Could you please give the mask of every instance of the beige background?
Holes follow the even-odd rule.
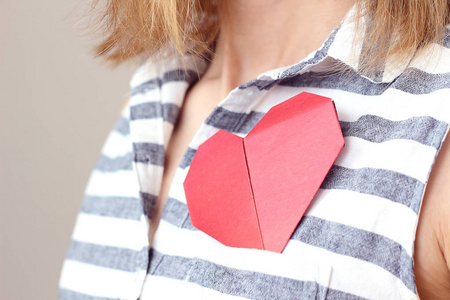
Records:
[[[91,51],[92,39],[87,38],[80,29],[85,22],[78,23],[88,6],[87,2],[63,0],[0,0],[0,299],[57,299],[57,286],[61,267],[69,242],[76,215],[81,203],[83,191],[107,133],[117,118],[128,89],[128,82],[133,67],[110,70],[98,60],[93,60]]]

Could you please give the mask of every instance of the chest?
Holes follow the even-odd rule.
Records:
[[[177,121],[175,124],[165,151],[164,169],[161,186],[157,201],[152,218],[150,219],[149,238],[149,242],[151,243],[160,221],[163,210],[166,204],[169,193],[172,186],[174,177],[184,155],[188,148],[190,143],[204,121],[211,113],[218,101],[204,101],[204,99],[215,99],[215,95],[211,93],[211,87],[203,88],[203,84],[197,84],[186,93],[186,95],[183,106],[181,107]]]
[[[194,101],[186,102],[167,145],[164,173],[155,214],[162,220],[154,229],[153,256],[147,285],[156,293],[154,278],[171,269],[177,273],[176,277],[196,285],[206,285],[209,289],[220,290],[219,284],[253,285],[253,279],[246,279],[247,274],[269,284],[259,290],[245,290],[241,296],[252,298],[264,297],[269,290],[273,290],[273,297],[278,297],[276,285],[278,281],[280,290],[287,285],[294,285],[296,292],[301,291],[300,285],[309,290],[308,282],[318,283],[316,293],[323,293],[322,288],[329,291],[344,290],[370,298],[381,294],[377,285],[396,287],[396,292],[385,290],[382,297],[413,298],[415,288],[413,262],[414,233],[426,180],[437,150],[447,129],[446,123],[423,115],[437,115],[437,112],[423,112],[423,105],[411,106],[407,112],[392,107],[404,105],[398,101],[389,103],[393,111],[385,110],[391,96],[385,98],[355,97],[322,91],[322,95],[332,97],[335,101],[346,143],[346,147],[327,178],[306,215],[295,232],[282,255],[261,251],[225,247],[197,230],[190,223],[182,188],[182,182],[189,165],[179,161],[188,161],[199,145],[220,128],[245,136],[271,106],[302,91],[318,92],[307,89],[277,87],[269,93],[260,93],[261,97],[248,100],[245,108],[234,111],[235,105],[218,109],[211,106],[207,109]],[[370,289],[363,288],[376,277],[376,284]],[[235,274],[229,278],[219,274]],[[207,124],[201,124],[207,118]],[[355,287],[355,282],[362,288]]]

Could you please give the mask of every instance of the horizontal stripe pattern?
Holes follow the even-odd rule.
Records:
[[[124,197],[112,196],[94,196],[86,195],[81,208],[81,212],[93,215],[97,215],[101,216],[118,218],[136,220],[140,220],[142,213],[142,204],[139,198]]]
[[[142,192],[140,192],[141,198],[143,202],[143,206],[144,214],[150,219],[151,219],[154,209],[156,205],[157,200],[157,196],[148,193]]]
[[[128,219],[122,219],[88,214],[81,212],[78,216],[76,225],[73,234],[73,240],[81,242],[114,247],[125,248],[136,251],[140,251],[145,246],[147,246],[149,240],[145,239],[146,228],[142,222]],[[138,237],[133,236],[138,234]]]
[[[180,81],[187,82],[191,84],[197,80],[198,80],[198,75],[197,71],[193,70],[184,70],[180,68],[180,69],[168,71],[161,78],[157,78],[149,80],[140,84],[132,89],[131,96],[135,96],[138,94],[146,94],[150,90],[157,88],[159,88],[164,85],[170,82],[175,81]]]
[[[99,171],[104,172],[128,171],[133,170],[132,164],[134,155],[134,154],[130,152],[126,154],[118,157],[112,158],[102,155],[99,159],[95,168]]]
[[[395,140],[409,140],[417,142],[423,145],[432,147],[436,149],[440,147],[442,140],[446,133],[448,128],[448,124],[430,117],[415,117],[400,121],[391,121],[377,116],[369,115],[364,115],[354,122],[348,122],[340,121],[342,132],[344,137],[357,137],[375,143],[383,143]],[[220,112],[222,119],[240,120],[235,123],[246,120],[240,124],[256,124],[262,118],[263,114],[254,112],[247,114],[231,112],[222,108],[216,110]],[[221,121],[215,123],[211,121],[208,125],[231,132],[246,134],[254,127],[249,128],[245,125],[238,127],[233,125],[229,126],[227,122]],[[179,167],[183,169],[189,167],[195,155],[196,149],[189,147],[182,158]]]
[[[363,115],[354,122],[339,121],[344,137],[351,136],[358,137],[372,142],[379,143],[396,139],[404,139],[413,140],[419,143],[436,148],[440,147],[439,141],[446,132],[448,124],[430,117],[414,117],[400,121],[392,121],[378,116],[370,115]],[[217,107],[210,117],[207,119],[205,123],[216,128],[235,133],[248,134],[264,115],[264,113],[253,111],[249,113],[239,113],[228,110],[222,107]]]
[[[141,271],[135,272],[127,272],[115,269],[105,268],[67,259],[63,265],[62,276],[60,282],[60,287],[64,290],[75,291],[81,295],[88,295],[101,298],[126,299],[137,299],[139,295],[139,291],[145,278],[145,272]],[[75,296],[77,294],[71,294]]]
[[[282,255],[275,253],[253,249],[243,249],[226,247],[199,231],[191,231],[180,229],[162,221],[155,237],[157,241],[153,246],[156,251],[172,256],[179,256],[187,258],[207,260],[216,264],[243,271],[266,274],[268,278],[275,277],[284,277],[302,281],[313,281],[325,286],[370,299],[378,298],[383,299],[409,299],[414,293],[406,287],[402,281],[391,273],[372,263],[356,259],[352,257],[331,252],[326,249],[309,245],[297,240],[291,240]],[[395,286],[395,290],[380,290],[380,287]]]
[[[411,208],[414,212],[418,213],[420,202],[425,185],[417,180],[399,173],[387,170],[369,168],[355,169],[350,169],[334,165],[331,169],[321,186],[322,189],[342,189],[356,191],[360,193],[373,195],[399,203]]]
[[[443,46],[447,48],[450,48],[450,29],[447,27],[445,31],[445,36],[443,40]]]
[[[107,268],[115,269],[128,272],[133,272],[135,271],[147,263],[148,251],[147,247],[144,247],[141,251],[137,251],[121,248],[87,243],[76,241],[72,241],[67,254],[67,258],[72,260]]]
[[[124,117],[120,117],[120,118],[116,123],[113,130],[125,136],[130,134],[129,121],[129,120]]]
[[[131,152],[132,150],[131,143],[129,139],[129,136],[125,136],[113,130],[108,136],[107,140],[106,140],[102,150],[101,154],[109,158],[113,158],[123,156]]]
[[[86,194],[92,196],[109,196],[113,195],[123,197],[134,197],[138,196],[138,192],[139,186],[136,180],[136,176],[134,170],[123,170],[112,172],[103,172],[96,170],[94,170],[91,175],[90,179],[86,188]]]
[[[329,245],[319,244],[324,240],[322,234],[318,240],[311,240],[309,235],[293,234],[294,239],[332,251],[376,264],[399,278],[410,291],[415,292],[415,284],[412,275],[412,256],[402,246],[394,241],[383,236],[342,224],[332,222],[313,217],[309,217],[303,220],[320,220],[318,228],[330,228],[332,223],[334,227],[332,231],[335,239]],[[339,166],[335,166],[321,188],[350,190],[387,199],[411,208],[417,214],[420,206],[421,194],[424,188],[424,184],[415,178],[390,170],[370,168],[352,169]],[[393,121],[374,115],[363,115],[357,121],[351,122],[341,121],[342,130],[345,137],[354,137],[378,144],[396,140],[410,140],[435,149],[439,149],[443,137],[446,133],[448,124],[431,117],[412,117],[405,120]],[[204,123],[213,128],[226,130],[230,132],[245,134],[249,132],[265,113],[254,111],[249,113],[235,112],[219,106],[213,112]],[[184,229],[196,230],[192,225],[185,205],[170,197],[164,209],[163,220]],[[379,256],[370,255],[371,250],[359,250],[349,246],[348,241],[363,245],[366,240],[372,243],[367,249],[373,249],[375,244],[382,249]],[[167,266],[162,268],[160,274],[150,272],[152,275],[184,280],[176,271],[175,267]],[[196,149],[189,147],[186,151],[180,164],[181,169],[188,168],[195,154]],[[359,233],[355,235],[351,234],[348,239],[343,239],[343,247],[336,251],[335,247],[345,232],[344,228]],[[181,257],[174,265],[178,266],[192,263],[191,259]],[[200,285],[219,291],[220,287],[212,287],[200,283]],[[213,266],[202,266],[201,271],[210,270]],[[335,182],[332,177],[349,179]],[[313,225],[309,224],[304,232],[310,232]],[[407,188],[398,193],[398,186]],[[370,177],[369,184],[360,185]],[[159,266],[164,263],[155,261],[155,265]],[[388,86],[378,92],[383,93]],[[384,256],[389,256],[389,260],[384,260]],[[405,270],[404,265],[410,268]],[[237,296],[249,296],[238,294]],[[155,115],[150,117],[159,118]]]
[[[401,121],[392,121],[373,115],[363,115],[355,122],[340,122],[341,127],[344,137],[349,136],[358,137],[371,142],[380,143],[396,139],[403,139],[412,140],[422,144],[428,146],[438,149],[442,138],[445,135],[448,125],[431,117],[415,117]]]
[[[305,216],[290,239],[296,240],[340,254],[349,256],[373,263],[390,272],[402,280],[411,291],[415,291],[415,286],[412,265],[412,259],[400,245],[382,236],[366,231],[361,230],[341,224],[336,223],[309,216]],[[409,266],[410,269],[404,270],[401,269]]]
[[[308,216],[303,218],[293,235],[291,239],[300,241],[307,244],[323,248],[330,251],[371,262],[381,267],[399,277],[404,275],[399,273],[400,268],[399,263],[412,265],[412,258],[402,246],[395,242],[383,236],[342,224],[328,221],[316,217]],[[162,216],[163,220],[183,229],[193,230],[197,230],[191,223],[186,205],[179,202],[169,197]],[[408,288],[414,291],[414,281],[412,277],[408,277],[403,279]],[[375,250],[376,254],[371,252]]]
[[[380,143],[374,143],[355,137],[346,137],[345,140],[346,147],[342,150],[341,154],[335,162],[335,165],[351,169],[371,168],[374,169],[387,169],[413,178],[425,184],[428,177],[422,170],[427,168],[434,160],[436,155],[436,149],[415,142],[410,140],[402,140],[396,139]],[[415,161],[417,164],[411,164],[410,161]],[[405,160],[405,153],[409,153]]]
[[[343,292],[324,287],[314,282],[306,282],[287,278],[271,276],[266,274],[258,273],[235,269],[215,264],[209,261],[198,259],[190,260],[184,257],[164,255],[154,250],[152,252],[152,262],[156,263],[150,267],[149,274],[157,276],[162,276],[195,283],[204,287],[235,296],[253,299],[321,299],[326,297],[329,299],[363,299]]]
[[[293,87],[309,87],[340,90],[364,95],[377,96],[382,94],[389,88],[395,89],[406,92],[410,94],[422,95],[431,93],[438,90],[450,88],[450,73],[438,74],[432,74],[413,68],[412,68],[396,79],[395,83],[375,83],[370,80],[359,75],[354,71],[350,69],[344,73],[334,74],[309,73],[296,75],[292,77],[284,79],[278,85]],[[266,88],[269,85],[264,81],[255,85]],[[411,78],[421,78],[420,82],[418,81],[411,85]]]
[[[319,190],[318,196],[322,200],[313,202],[307,215],[313,216],[349,226],[361,229],[365,231],[371,231],[379,235],[382,235],[392,240],[398,240],[407,253],[412,257],[412,250],[409,239],[412,234],[411,226],[415,224],[418,215],[407,207],[389,200],[380,201],[379,197],[367,194],[363,197],[359,192],[344,190]],[[163,210],[162,217],[164,221],[182,229],[195,230],[191,222],[186,204],[181,202],[174,198],[169,197]],[[383,218],[384,224],[373,225],[372,222],[381,218],[377,214],[378,211],[384,211]],[[398,237],[391,228],[402,228]],[[355,215],[352,210],[358,210],[359,214]],[[328,208],[334,208],[330,212]]]
[[[175,124],[177,118],[179,113],[180,108],[176,104],[168,103],[162,104],[158,102],[149,102],[145,103],[141,103],[137,105],[130,107],[130,116],[131,120],[145,119],[154,118],[161,118],[165,121]]]
[[[162,145],[150,143],[133,143],[134,156],[134,161],[137,162],[155,165],[162,166],[164,165],[164,146]]]
[[[412,254],[416,222],[429,172],[448,129],[448,106],[444,102],[450,83],[450,72],[443,64],[433,70],[431,65],[415,62],[398,74],[389,70],[372,78],[359,72],[346,56],[350,49],[337,49],[351,45],[347,41],[350,32],[345,23],[332,33],[321,48],[298,64],[264,73],[253,80],[236,88],[208,117],[185,153],[177,170],[154,242],[149,265],[145,216],[151,217],[155,208],[164,170],[164,151],[178,117],[185,92],[199,77],[206,67],[204,60],[187,60],[185,72],[182,63],[175,60],[166,61],[167,65],[146,69],[145,65],[141,66],[132,80],[132,97],[129,106],[129,118],[124,114],[116,124],[107,141],[88,185],[62,275],[60,299],[137,299],[144,283],[145,271],[149,268],[143,295],[150,298],[162,298],[163,289],[154,287],[159,284],[195,300],[198,296],[237,299],[275,299],[282,298],[317,299],[412,299],[416,298]],[[311,206],[295,231],[282,255],[256,250],[225,247],[192,226],[182,185],[197,148],[201,143],[220,129],[245,137],[271,107],[303,90],[334,98],[347,146],[328,174]],[[327,73],[326,65],[342,65],[347,72]],[[448,28],[444,46],[448,48]]]

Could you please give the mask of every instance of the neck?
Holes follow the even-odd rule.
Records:
[[[220,94],[224,96],[235,87],[248,81],[265,71],[296,63],[320,46],[333,29],[337,27],[353,3],[354,0],[232,0],[222,2],[220,9],[220,20],[221,28],[213,59],[208,70],[204,76],[204,80],[213,80],[220,86]]]

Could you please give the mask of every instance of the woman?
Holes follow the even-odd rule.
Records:
[[[99,162],[90,180],[61,277],[60,299],[120,298],[127,299],[227,298],[278,299],[417,299],[450,299],[449,188],[450,150],[444,140],[450,121],[450,44],[445,25],[450,20],[447,1],[319,1],[164,1],[110,1],[105,21],[110,34],[98,49],[112,61],[119,62],[143,53],[154,55],[138,69],[131,82],[132,94],[121,119],[109,137]],[[191,225],[182,184],[197,148],[221,128],[244,137],[270,108],[304,91],[333,98],[346,144],[282,253],[225,246]],[[141,200],[149,222],[142,215]]]

